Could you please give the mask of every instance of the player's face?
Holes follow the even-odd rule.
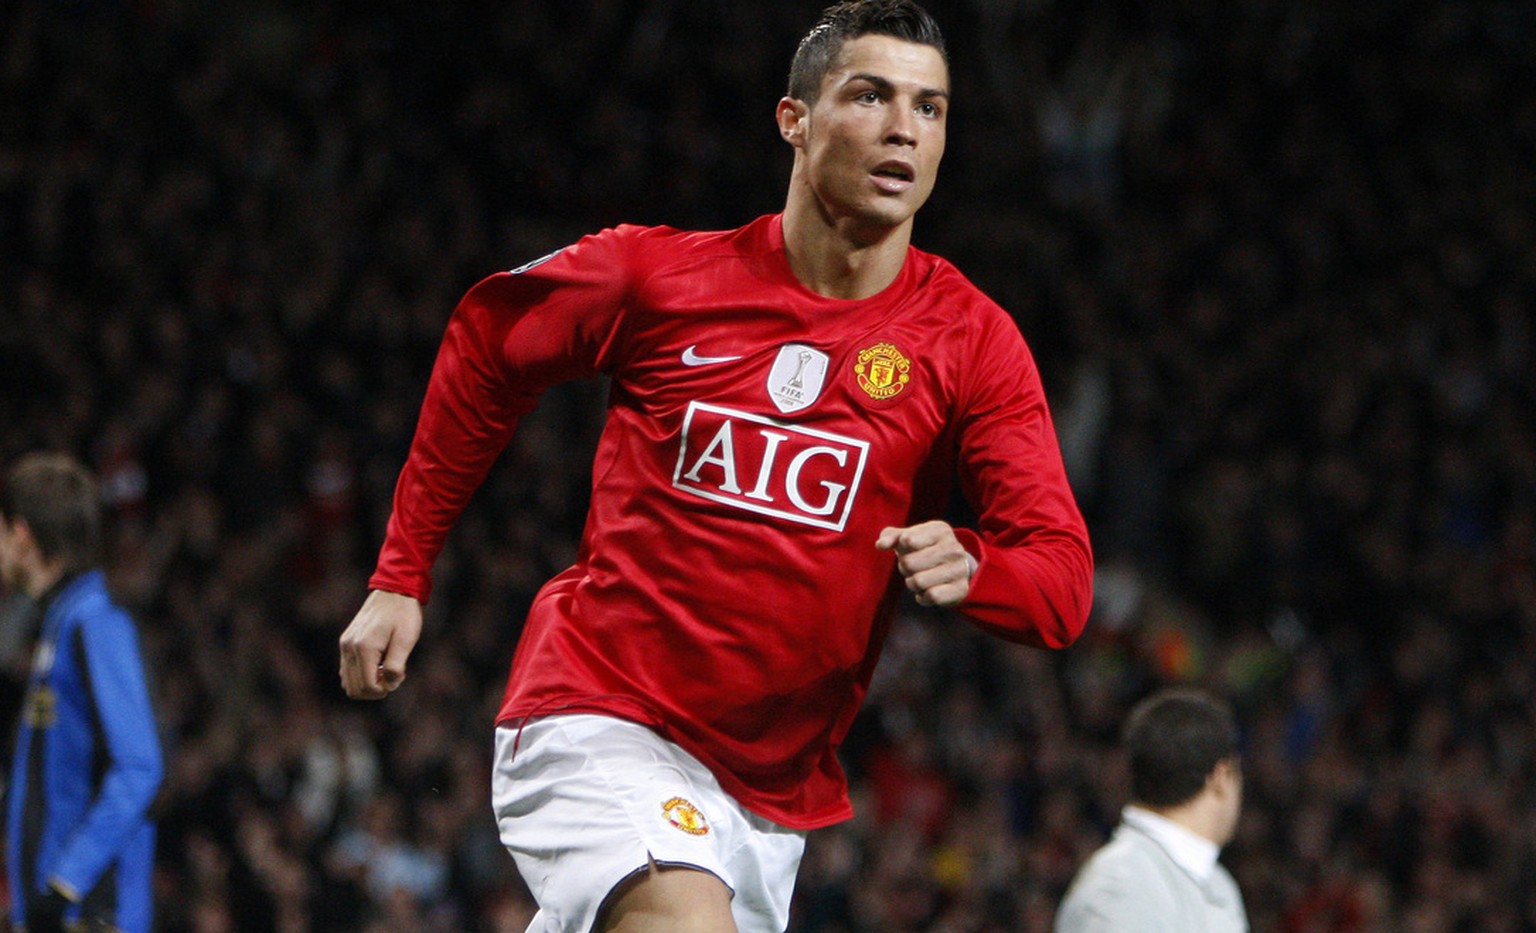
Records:
[[[802,119],[801,147],[805,161],[805,177],[825,213],[834,220],[849,219],[860,225],[889,228],[908,222],[931,194],[945,145],[948,98],[948,71],[940,52],[932,47],[881,35],[867,35],[845,42],[837,61],[822,80],[820,97]]]

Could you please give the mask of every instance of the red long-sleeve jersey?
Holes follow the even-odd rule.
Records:
[[[778,214],[733,231],[700,233],[626,226],[601,232],[523,268],[491,276],[466,293],[447,326],[370,586],[427,599],[430,569],[448,531],[541,390],[560,381],[601,372],[611,377],[610,407],[594,463],[591,505],[577,563],[548,583],[535,600],[517,648],[499,722],[558,712],[599,712],[646,724],[698,757],[747,808],[786,826],[813,829],[852,814],[836,751],[865,695],[901,586],[892,555],[874,547],[880,530],[940,516],[956,475],[979,517],[976,530],[956,530],[978,565],[961,612],[1009,641],[1063,648],[1080,634],[1090,606],[1092,561],[1086,530],[1068,484],[1036,366],[1014,322],[949,263],[912,247],[895,282],[862,301],[825,298],[800,285],[788,266]]]

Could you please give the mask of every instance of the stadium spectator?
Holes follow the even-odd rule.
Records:
[[[109,597],[99,563],[101,496],[94,477],[70,455],[35,452],[11,463],[0,487],[0,581],[35,601],[35,648],[6,789],[6,871],[13,926],[38,933],[57,933],[86,926],[149,933],[153,917],[152,874],[155,852],[155,827],[148,812],[163,775],[160,743],[133,619]]]
[[[1133,708],[1126,723],[1123,742],[1129,763],[1132,795],[1110,840],[1093,854],[1077,873],[1061,904],[1054,923],[1056,933],[1245,933],[1249,929],[1241,893],[1229,871],[1217,860],[1221,849],[1235,834],[1241,810],[1242,782],[1237,726],[1229,708],[1210,695],[1185,688],[1159,691]]]

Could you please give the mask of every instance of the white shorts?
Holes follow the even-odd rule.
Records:
[[[607,896],[623,881],[648,867],[648,861],[705,870],[720,878],[733,893],[732,911],[739,933],[781,933],[786,929],[795,878],[805,845],[806,833],[781,826],[742,808],[695,758],[644,726],[602,715],[557,714],[531,721],[520,730],[498,727],[492,785],[493,804],[502,839],[539,906],[527,933],[590,933]]]

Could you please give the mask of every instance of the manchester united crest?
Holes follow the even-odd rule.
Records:
[[[888,342],[882,342],[858,352],[854,369],[858,385],[872,400],[881,401],[893,398],[903,391],[910,380],[911,361],[895,346]]]
[[[709,826],[703,814],[689,801],[680,797],[672,797],[662,804],[663,811],[671,825],[691,835],[701,836],[709,833]]]

